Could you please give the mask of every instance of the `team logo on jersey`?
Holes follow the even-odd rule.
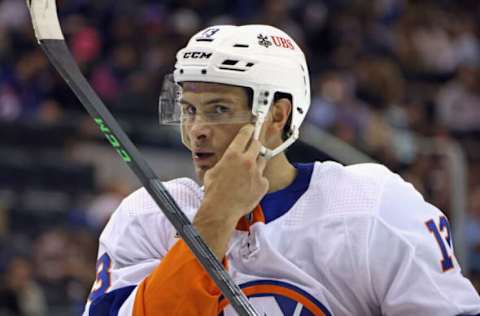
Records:
[[[262,280],[260,281],[254,281],[246,283],[240,286],[245,294],[258,312],[263,316],[276,316],[280,315],[287,316],[331,316],[332,314],[328,309],[313,296],[298,287],[288,283],[272,280]],[[222,297],[220,301],[220,312],[219,316],[224,316],[237,315],[226,299]]]

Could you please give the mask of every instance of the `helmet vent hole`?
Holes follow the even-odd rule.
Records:
[[[206,69],[202,69],[201,72],[201,73],[205,75],[206,73],[207,75],[207,70]]]
[[[297,106],[297,111],[301,114],[305,113],[304,112],[302,108],[298,107]]]
[[[245,69],[234,68],[224,67],[219,67],[219,69],[223,70],[227,70],[241,72],[245,72]]]
[[[222,62],[224,63],[221,64],[225,65],[229,65],[232,66],[238,63],[238,60],[232,60],[228,59]]]
[[[247,48],[250,46],[247,44],[237,44],[239,43],[235,44],[234,43],[233,47],[242,48]]]
[[[246,60],[240,60],[226,59],[219,65],[219,69],[224,70],[228,70],[240,72],[244,72],[249,70],[254,63],[245,61]]]
[[[214,40],[211,38],[200,38],[195,40],[198,42],[211,42]]]

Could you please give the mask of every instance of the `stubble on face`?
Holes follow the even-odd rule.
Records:
[[[216,165],[240,129],[245,123],[239,124],[206,124],[202,126],[183,126],[184,139],[183,140],[187,148],[191,151],[194,167],[198,180],[203,183],[205,173]],[[248,104],[249,102],[247,93],[245,88],[227,85],[212,83],[190,82],[183,83],[183,90],[182,99],[200,108],[215,100],[226,105],[231,106],[237,111],[250,111]]]

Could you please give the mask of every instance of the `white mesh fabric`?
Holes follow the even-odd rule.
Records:
[[[124,199],[119,208],[115,211],[100,238],[101,246],[99,255],[106,251],[111,255],[118,267],[135,264],[153,258],[161,259],[175,241],[175,231],[155,202],[144,188],[140,188]],[[180,178],[164,183],[166,188],[186,215],[191,220],[200,203],[203,194],[200,188],[193,180],[186,178]]]
[[[203,194],[203,193],[198,184],[189,178],[179,178],[163,183],[167,190],[178,204],[188,209],[195,209],[199,207]],[[124,201],[124,208],[129,210],[128,211],[129,216],[134,216],[160,210],[155,202],[144,188],[140,188],[127,197]]]
[[[285,219],[285,226],[291,226],[300,225],[313,218],[317,218],[336,214],[351,213],[376,213],[379,205],[383,190],[384,184],[394,174],[382,165],[372,164],[362,164],[345,167],[335,162],[315,163],[311,181],[308,191],[298,200],[293,209],[288,212]],[[317,206],[312,208],[312,204]]]

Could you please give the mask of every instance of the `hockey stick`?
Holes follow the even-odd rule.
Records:
[[[27,0],[27,5],[29,9],[36,38],[38,42],[51,62],[78,98],[115,150],[136,175],[145,188],[200,262],[238,314],[244,316],[257,316],[256,312],[244,294],[227,273],[187,218],[167,191],[161,182],[108,110],[81,73],[65,42],[58,19],[55,0]]]

